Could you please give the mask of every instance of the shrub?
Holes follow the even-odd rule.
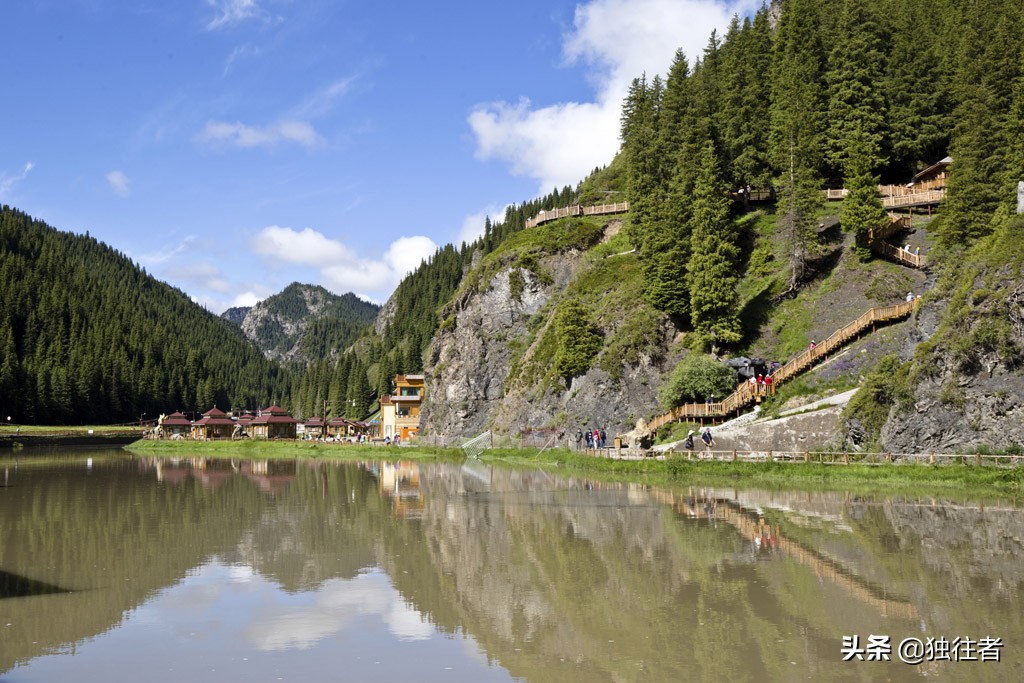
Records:
[[[677,365],[659,392],[659,397],[662,408],[668,410],[675,406],[686,403],[703,401],[707,396],[712,395],[721,398],[733,392],[737,383],[737,377],[733,370],[708,355],[691,352],[682,362]]]

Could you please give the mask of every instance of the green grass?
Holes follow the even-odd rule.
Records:
[[[20,435],[54,436],[63,435],[79,435],[84,436],[89,435],[89,430],[93,431],[94,435],[99,434],[124,434],[141,431],[142,428],[137,425],[89,425],[85,426],[53,425],[17,425],[13,423],[0,425],[0,435],[16,435],[20,426]]]
[[[795,490],[839,490],[852,492],[925,495],[930,494],[961,498],[1024,499],[1024,467],[1012,469],[971,465],[973,458],[964,458],[964,464],[946,465],[907,464],[877,465],[828,465],[813,463],[759,463],[687,460],[684,456],[660,460],[618,460],[585,456],[561,449],[540,453],[536,450],[494,449],[484,452],[480,459],[491,464],[547,468],[569,476],[579,476],[602,480],[635,482],[653,485],[698,485]],[[432,447],[407,447],[355,446],[283,441],[205,442],[139,441],[127,447],[129,451],[140,454],[218,457],[342,459],[460,460],[466,457],[461,450]]]

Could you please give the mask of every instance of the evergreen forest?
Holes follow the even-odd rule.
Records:
[[[823,253],[818,230],[824,187],[846,187],[840,226],[854,236],[860,258],[871,259],[865,236],[886,219],[876,187],[879,183],[906,184],[915,173],[949,155],[953,158],[945,200],[929,229],[936,240],[935,264],[952,263],[988,236],[1005,231],[1015,213],[1016,185],[1024,176],[1024,5],[1018,0],[780,0],[732,21],[723,34],[712,33],[700,55],[677,52],[666,75],[637,74],[622,105],[619,156],[573,187],[556,188],[544,197],[512,205],[472,243],[442,247],[401,282],[373,325],[336,318],[312,323],[303,342],[306,361],[284,365],[266,360],[235,326],[201,309],[182,292],[157,281],[123,255],[89,237],[60,232],[8,206],[0,214],[0,408],[20,421],[45,423],[124,422],[173,410],[240,409],[279,403],[301,418],[320,413],[366,418],[397,373],[421,373],[432,338],[445,323],[441,313],[463,289],[467,275],[543,209],[629,199],[626,237],[637,253],[644,301],[692,337],[691,347],[723,353],[750,343],[738,286],[745,271],[761,268],[778,274],[772,303],[792,298],[815,277]],[[773,254],[751,253],[740,217],[751,211],[754,196],[774,219]],[[587,368],[562,354],[558,371],[569,378]],[[598,355],[588,348],[587,364]]]

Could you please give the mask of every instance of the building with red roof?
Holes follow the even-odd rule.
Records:
[[[254,438],[277,439],[296,439],[298,420],[290,416],[287,411],[275,405],[260,411],[257,417],[250,423],[249,434]]]
[[[176,412],[169,415],[161,416],[159,423],[161,438],[187,437],[191,429],[192,425],[191,421],[181,412]]]
[[[203,418],[192,424],[192,439],[201,440],[231,438],[236,423],[224,412],[215,407],[203,414]]]

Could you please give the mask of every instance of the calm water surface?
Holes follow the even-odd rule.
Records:
[[[721,681],[1024,680],[1024,510],[1012,503],[680,487],[672,489],[598,484],[535,470],[507,470],[482,464],[344,463],[137,458],[117,451],[0,457],[0,681],[176,681]],[[898,647],[907,638],[934,639],[919,666],[899,662]],[[994,661],[950,661],[956,656],[981,657],[983,637],[1002,640],[983,649]],[[888,636],[891,650],[867,648],[870,636]]]

